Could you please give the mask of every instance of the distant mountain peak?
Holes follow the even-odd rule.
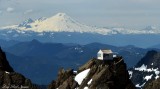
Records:
[[[65,13],[57,13],[57,14],[47,19],[49,20],[62,22],[65,21],[70,21],[75,22],[72,18]],[[67,22],[66,24],[68,24]]]
[[[106,28],[100,27],[88,26],[77,21],[72,18],[65,13],[57,13],[57,14],[48,18],[43,17],[39,19],[35,20],[30,19],[30,18],[19,24],[20,25],[15,25],[3,27],[0,29],[8,29],[21,30],[26,31],[43,32],[72,32],[87,33],[91,33],[105,35],[122,34],[160,34],[160,31],[156,28],[154,26],[150,26],[144,29],[140,30],[135,29],[119,28]]]
[[[64,17],[68,15],[65,13],[57,13],[55,16]]]
[[[38,40],[34,39],[30,42],[40,42]]]
[[[80,23],[77,21],[73,19],[65,13],[57,13],[57,14],[48,18],[46,18],[38,19],[34,21],[30,19],[26,21],[25,21],[19,25],[15,25],[11,26],[2,27],[2,29],[11,29],[27,31],[42,32],[71,32],[88,33],[96,33],[104,35],[110,34],[114,33],[111,29],[101,28],[90,26],[85,25]]]
[[[34,39],[33,40],[32,39],[30,43],[33,44],[40,44],[40,42],[38,40]]]
[[[156,26],[148,26],[143,30],[148,30],[148,31],[152,30],[156,30],[157,29]]]

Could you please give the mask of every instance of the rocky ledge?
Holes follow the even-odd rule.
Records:
[[[112,60],[101,60],[95,59],[95,58],[90,60],[85,64],[83,66],[79,67],[78,71],[74,71],[73,69],[69,69],[65,71],[63,68],[59,70],[58,75],[58,76],[57,80],[53,81],[52,82],[48,87],[48,89],[57,89],[55,88],[62,89],[135,89],[135,87],[134,85],[129,78],[129,76],[126,65],[124,62],[122,57],[117,57]]]

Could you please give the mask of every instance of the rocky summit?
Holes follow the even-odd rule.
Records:
[[[0,49],[0,89],[39,89],[36,85],[32,84],[30,80],[26,78],[22,75],[18,73],[14,72],[13,68],[10,66],[8,61],[7,61],[5,53],[3,52],[1,48]]]
[[[99,60],[94,58],[90,60],[85,64],[83,66],[79,67],[78,71],[74,71],[73,69],[69,69],[65,71],[63,68],[59,70],[58,74],[58,78],[54,81],[48,86],[48,89],[57,89],[55,88],[62,89],[135,89],[135,87],[129,78],[129,76],[126,65],[124,62],[122,57],[117,57],[112,60]]]

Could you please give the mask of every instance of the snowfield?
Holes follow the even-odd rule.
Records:
[[[75,76],[75,81],[77,81],[80,86],[83,80],[88,74],[90,70],[91,69],[87,69],[81,72]]]

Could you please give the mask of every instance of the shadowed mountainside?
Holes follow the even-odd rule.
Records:
[[[34,89],[41,89],[37,87],[39,86],[37,86],[31,83],[31,81],[23,76],[23,75],[20,74],[15,72],[11,66],[10,66],[8,61],[7,61],[5,53],[3,52],[1,48],[0,49],[0,88],[3,89],[19,89],[23,88]]]
[[[157,88],[154,86],[157,86],[159,80],[158,77],[159,79],[160,73],[160,52],[153,50],[149,51],[148,51],[144,57],[138,62],[136,66],[130,69],[129,70],[130,76],[132,77],[130,77],[133,82],[138,89],[145,88],[143,89],[160,89],[158,88]],[[155,81],[151,83],[150,83],[151,81]],[[156,83],[153,85],[151,84]],[[150,87],[155,87],[153,88]],[[156,80],[157,78],[158,80]]]
[[[110,45],[98,43],[92,43],[85,45],[72,44],[56,43],[43,43],[37,40],[31,40],[33,41],[24,42],[20,42],[10,47],[6,48],[5,49],[8,61],[9,61],[11,65],[16,71],[21,73],[32,80],[32,82],[39,84],[48,84],[51,80],[53,78],[55,79],[59,68],[63,66],[65,68],[71,68],[76,69],[81,65],[88,61],[89,58],[95,57],[97,56],[97,52],[101,49],[110,49],[114,51],[112,52],[119,53],[118,55],[122,55],[128,67],[130,67],[137,63],[139,60],[140,59],[142,58],[146,51],[146,49],[139,48],[134,46],[130,46],[118,47]],[[41,69],[44,69],[42,72]],[[34,71],[34,75],[33,73]],[[46,73],[47,71],[47,75]]]

